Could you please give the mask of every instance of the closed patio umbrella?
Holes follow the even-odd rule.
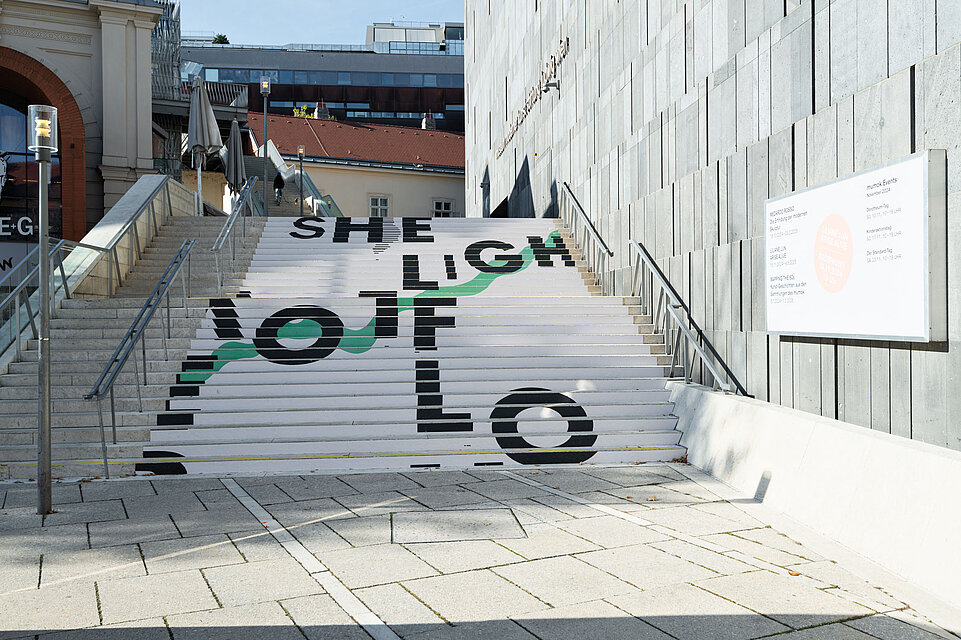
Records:
[[[229,186],[235,197],[240,193],[243,188],[247,178],[244,162],[243,147],[239,124],[236,118],[232,123],[228,141],[225,168],[226,179]]]
[[[188,148],[191,152],[197,173],[197,215],[201,215],[201,169],[206,164],[206,160],[209,155],[216,153],[223,147],[223,142],[205,85],[199,76],[195,76],[192,82],[192,86],[188,128]]]

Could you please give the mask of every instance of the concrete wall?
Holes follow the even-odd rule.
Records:
[[[467,176],[468,216],[486,215],[506,199],[512,216],[553,215],[558,183],[567,180],[617,254],[611,265],[623,272],[629,267],[628,237],[644,242],[689,303],[696,318],[752,395],[792,408],[954,449],[961,449],[961,287],[949,287],[949,342],[927,345],[769,337],[765,332],[763,289],[763,202],[773,197],[930,148],[948,150],[948,282],[961,278],[961,81],[961,4],[954,0],[638,0],[495,0],[467,5]],[[559,90],[532,94],[561,39],[569,39],[569,53],[556,65]],[[529,95],[539,96],[506,145],[511,128]]]
[[[369,197],[375,195],[385,195],[390,197],[389,212],[392,217],[430,217],[434,199],[454,200],[454,214],[464,216],[464,175],[433,174],[399,170],[358,167],[335,167],[319,164],[309,164],[305,162],[304,170],[322,193],[331,195],[346,217],[369,217]],[[285,190],[286,195],[294,195],[289,190]]]

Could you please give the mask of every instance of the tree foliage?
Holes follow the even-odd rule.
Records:
[[[230,44],[228,37],[224,34],[216,34],[213,40],[213,44],[224,44],[222,45]]]

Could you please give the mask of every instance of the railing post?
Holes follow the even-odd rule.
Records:
[[[135,385],[138,397],[139,409],[142,414],[143,408],[142,399],[139,381],[140,374],[136,349],[133,349],[133,355],[135,370],[135,377],[136,383]],[[144,355],[144,373],[146,378],[146,359]]]
[[[14,299],[15,313],[15,318],[16,322],[14,338],[16,342],[17,361],[22,361],[22,347],[21,343],[22,323],[20,308],[20,294],[17,294]]]
[[[104,469],[104,474],[107,479],[110,479],[107,457],[107,450],[103,417],[102,404],[102,398],[98,396],[97,403],[100,430],[102,453]]]
[[[117,428],[116,419],[115,400],[113,387],[111,384],[110,391],[110,405],[112,424],[112,436],[113,444],[117,444]],[[135,384],[138,384],[138,380],[139,379],[135,378]]]

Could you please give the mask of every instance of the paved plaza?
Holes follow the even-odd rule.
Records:
[[[864,580],[750,515],[753,500],[723,499],[725,488],[687,465],[662,464],[602,468],[295,476],[154,478],[57,484],[54,491],[55,512],[42,523],[35,513],[36,492],[30,485],[0,483],[0,638],[87,639],[378,639],[647,639],[924,640],[951,637],[882,588]]]

